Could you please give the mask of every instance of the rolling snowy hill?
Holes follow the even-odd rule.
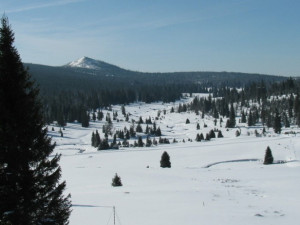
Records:
[[[131,114],[130,119],[138,120],[139,117],[156,119],[156,123],[161,129],[163,137],[172,141],[175,137],[178,143],[162,144],[153,147],[129,148],[122,147],[118,150],[97,151],[91,144],[92,133],[97,129],[103,139],[102,127],[105,121],[90,122],[90,128],[82,128],[80,124],[73,123],[66,126],[61,138],[56,125],[49,126],[49,134],[57,144],[55,152],[63,154],[60,163],[62,167],[63,177],[67,183],[68,192],[72,195],[73,211],[70,221],[70,225],[80,225],[113,224],[113,210],[112,205],[116,207],[116,224],[147,225],[160,225],[164,224],[181,225],[209,224],[214,225],[223,224],[238,225],[242,224],[261,225],[270,224],[274,225],[287,224],[296,224],[300,219],[299,211],[300,203],[299,189],[300,185],[300,145],[299,128],[293,127],[284,130],[282,135],[274,134],[273,129],[267,130],[266,136],[256,137],[254,133],[255,128],[260,134],[262,129],[260,125],[250,128],[245,124],[238,124],[239,128],[227,129],[218,124],[214,126],[213,118],[207,116],[203,119],[193,113],[170,113],[171,108],[192,99],[187,98],[173,104],[153,103],[152,104],[136,103],[126,106],[126,112]],[[223,132],[224,138],[215,138],[210,141],[195,142],[196,134],[200,132],[205,133],[215,127]],[[112,110],[118,113],[119,122],[113,120],[113,125],[115,130],[130,126],[131,122],[127,122],[121,112],[121,106],[113,106]],[[276,163],[272,165],[263,165],[263,158],[268,145],[271,149]],[[161,156],[164,151],[168,152],[171,158],[172,168],[160,168],[160,162]],[[122,178],[123,187],[111,187],[111,181],[116,172]],[[241,129],[241,136],[235,137],[236,129]],[[200,130],[196,130],[197,121],[200,125]],[[288,131],[294,131],[294,134],[284,134]],[[184,123],[188,117],[190,124]],[[112,111],[103,110],[104,114]],[[51,132],[51,126],[56,130]],[[146,138],[143,133],[138,134]],[[204,123],[208,125],[205,129]],[[142,124],[144,130],[146,125]]]

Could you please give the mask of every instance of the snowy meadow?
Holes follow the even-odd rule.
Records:
[[[92,133],[98,130],[101,138],[105,138],[102,130],[105,120],[90,122],[89,128],[84,128],[78,123],[68,123],[63,131],[63,138],[59,132],[59,127],[53,124],[48,127],[49,133],[56,145],[55,152],[62,155],[60,162],[63,178],[67,183],[67,193],[71,193],[73,206],[70,221],[70,225],[99,225],[103,224],[158,225],[163,224],[182,225],[209,224],[213,225],[224,224],[236,225],[245,224],[255,225],[260,224],[295,224],[299,221],[300,195],[299,191],[300,183],[300,129],[296,127],[284,128],[281,134],[275,134],[272,128],[266,130],[265,135],[256,135],[255,133],[261,134],[263,128],[261,124],[251,127],[244,123],[240,123],[237,116],[237,128],[225,129],[225,122],[215,124],[214,118],[206,115],[202,118],[193,112],[171,113],[172,106],[176,110],[179,104],[189,102],[193,99],[188,97],[174,103],[166,104],[159,102],[150,104],[138,103],[126,105],[126,112],[130,113],[130,120],[126,121],[121,112],[121,105],[112,106],[112,111],[103,110],[104,115],[114,112],[118,112],[118,122],[113,120],[113,130],[118,130],[130,125],[141,117],[145,119],[150,117],[161,130],[162,138],[170,139],[170,144],[160,144],[149,147],[124,147],[120,146],[118,150],[98,150],[91,145]],[[213,138],[209,141],[195,142],[197,133],[207,134],[212,128],[222,131],[223,138]],[[275,163],[271,165],[263,165],[264,156],[267,146],[271,148]],[[170,156],[171,168],[160,168],[161,156],[165,150]],[[116,173],[121,177],[123,187],[111,187],[112,179]],[[128,141],[132,145],[139,135],[145,141],[147,136],[143,133],[137,133],[137,137]],[[147,124],[142,124],[142,129],[145,130]],[[201,129],[195,129],[198,122]],[[113,137],[109,135],[108,139],[112,141]],[[238,129],[240,136],[235,136]],[[113,205],[116,209],[114,215]],[[188,118],[190,123],[185,123]],[[172,143],[175,138],[177,143]]]

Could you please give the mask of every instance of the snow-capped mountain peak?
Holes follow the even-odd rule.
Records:
[[[66,65],[66,66],[71,67],[83,68],[90,69],[97,69],[97,70],[101,69],[101,65],[100,67],[101,62],[97,60],[95,60],[91,58],[85,57],[83,57],[79,59],[71,62]]]

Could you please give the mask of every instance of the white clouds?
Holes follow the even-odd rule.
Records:
[[[10,9],[6,10],[6,13],[17,13],[34,10],[44,8],[60,6],[74,3],[86,1],[84,0],[60,0],[62,1],[57,1],[45,3],[44,2],[42,3],[26,5],[19,7],[20,8]]]

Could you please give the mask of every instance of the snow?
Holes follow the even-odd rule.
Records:
[[[208,224],[212,225],[225,224],[235,225],[246,224],[252,225],[269,224],[297,224],[300,218],[299,212],[300,202],[300,165],[299,161],[300,147],[299,128],[293,127],[282,131],[294,130],[296,134],[274,134],[272,129],[267,130],[267,136],[255,137],[254,130],[261,132],[262,127],[249,128],[244,124],[239,124],[241,131],[241,136],[235,138],[235,129],[225,130],[225,119],[221,128],[219,122],[216,127],[222,131],[224,138],[217,138],[207,142],[194,142],[197,132],[205,134],[214,128],[213,118],[206,116],[204,120],[192,113],[170,113],[171,107],[175,107],[182,103],[191,101],[190,97],[174,103],[166,104],[159,102],[150,104],[140,103],[131,104],[125,107],[127,112],[131,114],[130,119],[138,120],[141,115],[144,120],[149,117],[153,118],[157,117],[157,112],[161,110],[160,117],[156,122],[157,126],[161,128],[163,136],[172,140],[174,137],[180,142],[146,148],[122,148],[118,150],[98,151],[91,146],[91,133],[97,129],[103,138],[102,127],[104,121],[91,122],[89,128],[82,128],[80,124],[73,123],[67,125],[63,131],[65,137],[60,137],[58,132],[59,128],[53,125],[56,130],[52,132],[49,125],[49,134],[57,144],[55,152],[62,154],[60,164],[62,168],[63,178],[67,183],[66,193],[71,193],[73,206],[69,225],[80,225],[84,224],[95,225],[113,224],[113,210],[112,206],[116,206],[116,224],[145,225],[159,225],[163,224],[182,225]],[[129,128],[131,123],[127,122],[121,112],[121,106],[113,106],[113,110],[118,112],[119,123],[113,121],[114,129]],[[270,165],[263,165],[263,159],[267,146],[270,146],[275,160],[280,160],[286,162]],[[170,154],[172,168],[160,168],[160,157],[165,150]],[[123,187],[112,187],[111,182],[116,172],[122,178]],[[196,130],[196,122],[200,122],[201,130]],[[202,127],[204,123],[208,125],[207,129]],[[187,117],[191,123],[185,124]],[[190,137],[193,142],[186,141]],[[109,111],[104,110],[104,116]],[[166,108],[166,115],[162,112]],[[143,131],[147,125],[143,124]]]
[[[67,64],[67,66],[74,67],[90,69],[100,69],[102,68],[98,66],[99,62],[96,60],[95,60],[87,57],[83,57],[79,59],[74,61]]]

